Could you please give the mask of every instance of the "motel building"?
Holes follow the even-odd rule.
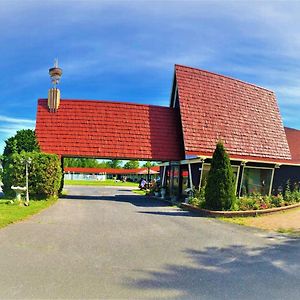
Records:
[[[198,188],[204,185],[210,168],[211,160],[217,141],[222,141],[230,157],[231,163],[236,179],[236,195],[241,196],[255,192],[265,195],[282,191],[289,180],[292,187],[300,182],[300,130],[284,127],[275,95],[272,91],[242,81],[206,71],[180,65],[175,65],[174,75],[169,107],[110,101],[60,99],[60,93],[56,86],[49,91],[48,99],[38,99],[36,130],[37,137],[42,151],[60,155],[62,162],[65,157],[84,157],[108,159],[127,159],[160,161],[160,173],[161,183],[171,197],[184,197],[189,187]]]
[[[159,166],[154,166],[148,169],[148,168],[125,169],[123,168],[90,168],[84,167],[86,168],[80,167],[64,167],[64,179],[69,180],[93,180],[104,181],[110,179],[118,180],[118,181],[126,179],[128,181],[135,182],[139,182],[143,178],[148,180],[148,171],[149,173],[149,178],[153,180],[154,179],[156,180],[158,177],[160,169]]]

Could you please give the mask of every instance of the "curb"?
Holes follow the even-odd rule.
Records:
[[[201,209],[185,203],[183,203],[179,206],[184,210],[191,211],[197,213],[202,216],[213,217],[223,217],[227,218],[240,217],[246,217],[262,215],[270,214],[295,208],[300,207],[300,203],[295,204],[287,206],[268,209],[257,210],[237,211],[214,211],[205,209]]]

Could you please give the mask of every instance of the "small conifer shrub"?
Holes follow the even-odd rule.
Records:
[[[236,198],[235,191],[235,179],[228,154],[227,154],[223,144],[220,140],[216,146],[212,159],[210,171],[209,171],[205,193],[206,208],[213,210],[229,210],[234,206]]]

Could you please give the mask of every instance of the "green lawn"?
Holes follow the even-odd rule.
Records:
[[[146,195],[146,191],[145,190],[141,190],[140,189],[136,190],[132,190],[132,192],[140,195]]]
[[[36,201],[30,201],[30,205],[28,207],[24,206],[20,206],[16,204],[6,204],[8,200],[6,199],[0,199],[0,228],[4,227],[10,224],[27,218],[32,215],[33,215],[50,206],[58,200],[54,198],[53,199]]]
[[[116,181],[112,179],[110,180],[101,181],[83,180],[65,180],[64,183],[66,185],[79,185],[96,186],[129,186],[138,187],[138,183],[128,182],[124,182],[120,181],[114,182]]]

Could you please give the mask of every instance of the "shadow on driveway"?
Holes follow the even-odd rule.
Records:
[[[92,201],[90,200],[99,201],[110,201],[119,202],[130,203],[136,206],[141,207],[165,207],[170,206],[168,203],[155,199],[144,196],[136,195],[125,195],[103,196],[96,196],[74,195],[67,195],[62,197],[61,198],[61,199],[72,200],[77,200]]]
[[[233,245],[224,248],[212,247],[208,247],[201,251],[194,249],[186,249],[184,252],[187,258],[192,262],[192,266],[188,266],[173,264],[165,265],[162,271],[151,271],[139,270],[147,279],[133,280],[128,279],[128,284],[136,288],[152,290],[158,289],[167,290],[176,290],[181,296],[172,298],[175,299],[181,298],[196,299],[300,299],[300,250],[300,239],[291,239],[277,245],[262,247],[247,247],[240,245]]]
[[[141,211],[138,213],[154,215],[167,216],[172,216],[189,217],[198,217],[199,219],[199,215],[192,212],[180,210],[176,211],[145,211]]]

